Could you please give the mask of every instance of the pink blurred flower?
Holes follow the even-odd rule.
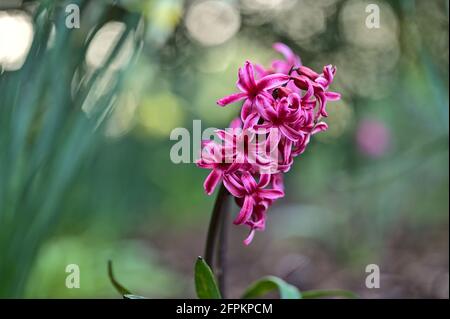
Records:
[[[386,125],[381,121],[374,119],[363,119],[359,124],[356,134],[356,139],[358,148],[361,153],[369,157],[377,158],[381,157],[388,151],[391,144],[391,135],[390,131]]]

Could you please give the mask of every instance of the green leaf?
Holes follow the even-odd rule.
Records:
[[[113,271],[112,261],[110,259],[108,262],[108,275],[110,280],[112,284],[115,288],[124,298],[129,299],[136,299],[134,298],[126,298],[126,296],[134,296],[130,291],[123,286],[116,280],[114,276]]]
[[[301,299],[302,295],[298,289],[294,286],[289,284],[280,278],[273,276],[267,276],[253,283],[245,292],[242,298],[246,299],[250,299],[262,296],[274,290],[278,290],[281,299]]]
[[[198,298],[203,299],[221,299],[221,295],[216,282],[215,277],[211,269],[202,257],[198,257],[195,266],[195,282],[196,290]]]
[[[327,297],[342,297],[354,299],[354,298],[358,298],[357,294],[351,291],[336,289],[338,290],[315,290],[303,291],[302,294],[303,298],[306,299],[322,298]]]

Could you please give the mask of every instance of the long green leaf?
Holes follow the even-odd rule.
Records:
[[[294,286],[289,284],[280,278],[273,276],[267,276],[253,283],[245,292],[241,298],[247,299],[256,298],[264,295],[274,290],[278,290],[281,299],[301,299],[302,295],[298,289]]]
[[[221,295],[217,285],[215,277],[211,269],[202,257],[198,257],[195,266],[195,282],[196,290],[198,298],[203,299],[221,299]]]
[[[331,297],[341,297],[353,299],[358,297],[355,293],[351,291],[345,290],[335,289],[337,290],[315,290],[303,291],[302,294],[303,298],[306,299],[322,298]]]
[[[125,298],[125,296],[130,295],[128,296],[134,295],[116,280],[114,275],[113,270],[112,262],[110,259],[108,262],[108,275],[110,280],[112,284],[119,293]]]
[[[118,292],[122,295],[124,299],[149,299],[147,298],[142,296],[136,295],[133,294],[116,280],[113,271],[112,262],[110,259],[108,262],[108,274],[111,282]]]

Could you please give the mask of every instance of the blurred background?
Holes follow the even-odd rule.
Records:
[[[270,0],[195,0],[52,1],[0,0],[0,297],[55,298],[120,297],[109,282],[106,269],[107,259],[113,259],[117,278],[134,293],[154,298],[194,297],[193,265],[197,256],[202,254],[214,197],[205,195],[201,184],[208,173],[192,164],[173,164],[170,160],[170,132],[177,127],[192,129],[192,120],[200,118],[203,127],[225,127],[237,113],[238,106],[216,107],[215,100],[234,91],[238,68],[247,59],[264,65],[279,55],[270,48],[274,42],[284,42],[300,55],[304,64],[318,71],[326,64],[336,64],[338,72],[331,90],[341,92],[343,100],[329,104],[328,132],[315,136],[309,147],[286,177],[286,197],[270,209],[266,232],[259,232],[249,248],[242,244],[247,228],[230,226],[228,285],[231,297],[238,297],[249,283],[265,275],[277,275],[303,290],[325,288],[351,289],[364,298],[449,298],[449,202],[448,1]],[[365,288],[366,265],[377,264],[382,272],[380,289]],[[65,283],[67,264],[80,265],[80,289],[67,289]],[[80,28],[69,29],[65,26],[68,4],[80,5]],[[365,24],[368,4],[376,4],[380,11],[380,28],[368,29]]]

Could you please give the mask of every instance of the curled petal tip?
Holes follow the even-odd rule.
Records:
[[[248,246],[252,241],[254,237],[255,231],[256,230],[252,229],[249,234],[247,238],[243,241],[244,245]]]

